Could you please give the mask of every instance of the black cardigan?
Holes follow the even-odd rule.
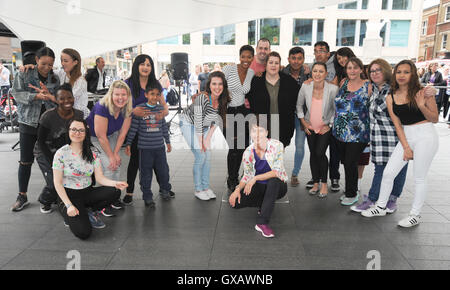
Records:
[[[294,133],[295,127],[295,113],[297,100],[300,87],[296,81],[290,76],[280,72],[280,86],[278,96],[278,101],[280,128],[279,127],[280,140],[285,147],[289,145]],[[251,84],[251,88],[246,97],[249,100],[251,112],[255,114],[268,114],[268,126],[270,126],[270,96],[266,87],[266,73],[264,72],[261,77],[253,77]]]

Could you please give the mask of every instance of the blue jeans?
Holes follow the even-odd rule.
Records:
[[[371,187],[369,191],[369,196],[368,196],[371,201],[375,202],[379,199],[380,188],[384,170],[387,165],[375,165],[375,171]],[[406,164],[396,177],[395,176],[393,187],[391,192],[390,199],[394,201],[401,195],[406,178],[407,172],[408,164]]]
[[[295,114],[295,144],[296,150],[295,148],[294,163],[294,167],[292,173],[293,176],[298,176],[304,157],[304,151],[306,134],[305,133],[301,128],[301,126],[299,118]]]
[[[211,151],[206,149],[206,152],[201,151],[201,144],[199,143],[199,139],[195,131],[194,125],[188,122],[180,120],[180,127],[183,135],[187,143],[190,147],[194,155],[195,161],[194,159],[193,171],[195,191],[202,191],[210,188],[210,171]],[[208,131],[203,132],[203,137],[206,138]]]

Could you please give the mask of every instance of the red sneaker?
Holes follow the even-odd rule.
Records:
[[[268,225],[262,224],[257,224],[256,226],[255,224],[255,229],[260,232],[261,232],[263,236],[267,238],[271,238],[275,236],[274,235],[273,231]]]

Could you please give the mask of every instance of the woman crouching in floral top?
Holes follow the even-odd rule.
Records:
[[[284,149],[283,144],[277,140],[267,138],[268,131],[263,127],[256,124],[251,127],[250,136],[254,142],[244,151],[242,164],[244,169],[244,176],[229,198],[230,205],[235,208],[256,207],[260,209],[258,213],[257,222],[255,229],[260,232],[265,237],[274,237],[273,231],[268,225],[272,213],[275,205],[275,201],[285,196],[287,192],[287,183],[288,178],[285,171],[283,159]]]
[[[114,189],[118,189],[122,190],[128,186],[126,182],[113,181],[104,177],[100,161],[95,154],[91,151],[89,130],[85,121],[75,119],[69,123],[68,129],[70,141],[70,145],[66,145],[57,150],[54,156],[53,165],[54,185],[59,197],[59,209],[64,219],[65,225],[70,227],[70,229],[74,235],[81,239],[86,239],[91,235],[92,227],[97,228],[102,228],[106,226],[98,217],[98,213],[91,212],[86,208],[90,208],[95,212],[104,208],[120,197],[120,192]],[[92,187],[92,177],[93,173],[98,184],[105,185],[102,187]]]

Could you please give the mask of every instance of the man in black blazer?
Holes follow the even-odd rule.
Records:
[[[279,141],[281,141],[285,147],[289,145],[294,133],[295,127],[295,110],[298,94],[300,87],[296,81],[290,76],[279,71],[279,87],[277,99],[278,103],[279,131]],[[270,116],[271,112],[270,95],[266,85],[266,71],[259,77],[255,77],[252,79],[251,90],[246,96],[249,101],[252,113],[260,115],[260,114],[264,114],[268,115],[268,124],[270,124]],[[273,51],[267,58],[274,57],[280,59],[279,54]],[[275,130],[269,126],[269,134],[273,135],[271,131]]]
[[[96,64],[93,68],[88,70],[85,76],[85,78],[88,84],[87,88],[88,92],[94,93],[105,88],[105,80],[106,74],[104,71],[105,63],[104,58],[100,57],[96,59]]]

